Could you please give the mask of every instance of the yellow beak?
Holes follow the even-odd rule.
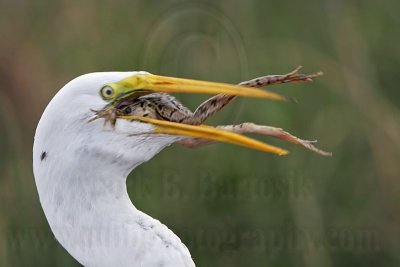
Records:
[[[102,95],[105,100],[113,100],[131,95],[136,93],[139,95],[157,92],[174,93],[189,93],[212,94],[220,94],[220,93],[232,95],[280,100],[287,101],[288,98],[273,92],[262,90],[255,88],[229,84],[195,80],[169,77],[149,74],[138,74],[140,75],[135,75],[114,83],[105,84],[103,88],[111,89],[108,95]]]
[[[246,147],[276,154],[281,155],[287,155],[289,152],[283,149],[263,143],[257,140],[238,134],[222,130],[211,126],[201,125],[196,126],[161,120],[153,119],[145,117],[133,116],[120,116],[117,118],[123,119],[140,121],[145,123],[149,123],[153,125],[155,129],[155,133],[161,134],[165,134],[183,136],[206,139],[234,144]]]

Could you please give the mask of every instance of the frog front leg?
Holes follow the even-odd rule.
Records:
[[[247,80],[238,84],[242,86],[255,87],[261,87],[273,85],[277,84],[297,82],[312,82],[314,77],[315,78],[322,75],[324,73],[320,72],[308,75],[304,74],[300,74],[299,71],[302,67],[301,65],[294,70],[286,74],[282,75],[268,75],[260,77],[248,81]],[[236,98],[236,96],[224,94],[219,94],[210,98],[201,104],[190,117],[184,118],[180,122],[190,124],[201,124],[208,118],[219,111],[234,99]]]

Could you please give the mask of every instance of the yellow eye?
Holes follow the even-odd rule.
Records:
[[[114,89],[110,86],[106,85],[107,86],[102,87],[100,91],[100,93],[103,99],[108,100],[112,99],[114,97],[115,93]]]

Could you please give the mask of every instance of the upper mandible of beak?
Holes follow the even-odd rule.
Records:
[[[273,92],[250,87],[213,82],[169,77],[150,74],[137,74],[114,83],[105,84],[114,90],[114,99],[119,98],[117,97],[132,95],[136,93],[139,95],[158,92],[173,93],[186,93],[209,94],[220,94],[220,93],[232,95],[280,100],[286,101],[290,99]]]

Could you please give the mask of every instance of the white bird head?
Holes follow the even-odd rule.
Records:
[[[71,81],[62,88],[51,101],[44,112],[38,125],[35,140],[34,162],[40,163],[44,151],[49,158],[53,148],[72,149],[73,154],[85,150],[88,154],[95,153],[104,157],[102,163],[107,164],[118,159],[120,164],[130,162],[129,166],[133,167],[151,158],[167,145],[181,139],[180,135],[212,139],[239,144],[271,152],[284,154],[285,150],[275,150],[270,146],[260,146],[260,144],[249,144],[240,136],[207,127],[184,125],[170,122],[139,118],[135,121],[123,119],[119,119],[117,125],[107,125],[101,120],[91,120],[94,116],[94,110],[106,110],[127,99],[134,99],[142,95],[156,92],[205,93],[215,94],[220,93],[285,100],[285,98],[277,94],[259,89],[234,85],[159,76],[144,72],[100,72],[83,75]],[[138,149],[144,153],[137,153]]]

